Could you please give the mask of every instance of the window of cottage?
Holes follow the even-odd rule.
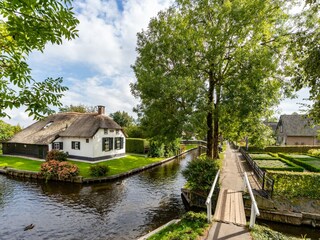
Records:
[[[109,151],[113,150],[113,138],[107,137],[109,138],[102,138],[102,151]]]
[[[79,150],[80,150],[80,142],[78,141],[72,141],[71,144],[72,149]]]

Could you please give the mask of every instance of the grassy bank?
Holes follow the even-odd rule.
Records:
[[[105,161],[98,163],[101,165],[108,165],[110,169],[107,176],[109,176],[129,171],[133,169],[142,167],[162,160],[165,158],[148,158],[144,156],[132,155],[128,155],[121,158]],[[36,171],[36,172],[40,171],[40,166],[42,162],[37,160],[32,160],[20,157],[0,156],[0,168],[8,167],[20,170]],[[74,161],[69,161],[77,165],[80,171],[80,175],[84,177],[90,177],[89,170],[90,166],[97,164]]]
[[[256,224],[250,233],[252,237],[253,240],[271,240],[269,239],[276,240],[294,240],[309,239],[302,236],[301,237],[301,238],[287,236],[283,234],[273,230],[265,226],[259,225]]]

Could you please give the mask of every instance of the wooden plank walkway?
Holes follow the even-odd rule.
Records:
[[[221,188],[220,190],[214,216],[214,220],[219,222],[230,223],[241,226],[245,226],[246,224],[246,220],[243,201],[242,196],[242,192],[224,188]]]

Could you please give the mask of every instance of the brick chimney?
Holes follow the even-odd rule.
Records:
[[[98,114],[100,115],[104,115],[105,113],[105,106],[99,105],[98,108]]]

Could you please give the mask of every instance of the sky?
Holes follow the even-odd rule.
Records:
[[[133,97],[130,91],[130,84],[136,81],[131,65],[133,64],[137,55],[135,50],[137,39],[136,34],[147,28],[150,19],[156,16],[158,12],[170,6],[172,0],[74,0],[73,4],[76,15],[80,22],[78,26],[79,38],[70,41],[66,41],[61,45],[47,45],[44,53],[34,52],[29,56],[28,63],[32,70],[32,75],[35,80],[41,81],[49,77],[57,78],[63,76],[63,84],[69,88],[60,102],[64,105],[77,105],[81,104],[89,106],[105,105],[107,114],[119,111],[125,111],[135,117],[132,109],[138,104],[138,100]],[[35,121],[21,108],[8,111],[11,118],[2,119],[11,124],[26,127]],[[278,109],[278,114],[289,114],[300,111],[297,103],[308,96],[306,88],[298,93],[299,99],[282,101]]]

